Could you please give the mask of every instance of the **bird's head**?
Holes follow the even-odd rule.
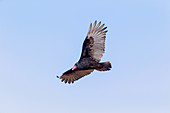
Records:
[[[77,69],[77,63],[72,67],[72,71],[76,69]]]

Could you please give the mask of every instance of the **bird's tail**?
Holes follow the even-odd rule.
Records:
[[[107,71],[111,69],[112,67],[110,62],[104,62],[100,63],[101,65],[101,67],[95,70],[102,71]]]

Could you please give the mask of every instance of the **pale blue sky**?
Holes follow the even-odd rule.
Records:
[[[46,1],[40,0],[0,0],[0,113],[169,113],[170,111],[170,53],[170,2],[167,0],[109,0],[102,1],[98,0],[93,1],[89,0],[84,1],[76,0],[69,1],[63,0],[50,0]],[[108,30],[106,44],[106,51],[102,61],[111,61],[113,69],[108,72],[94,72],[71,85],[62,83],[56,76],[61,74],[73,66],[80,56],[83,42],[89,28],[89,24],[96,20],[101,21],[108,26]]]

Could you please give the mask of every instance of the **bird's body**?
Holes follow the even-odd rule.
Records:
[[[83,45],[81,56],[79,60],[73,67],[73,68],[69,70],[64,73],[63,74],[60,78],[63,81],[70,83],[72,82],[73,83],[74,81],[79,79],[84,76],[89,74],[95,70],[101,71],[105,71],[110,70],[111,66],[111,63],[109,62],[104,62],[100,63],[100,61],[103,55],[105,48],[105,41],[107,29],[106,31],[104,30],[108,27],[104,27],[104,24],[100,26],[101,22],[99,22],[96,26],[97,21],[95,21],[94,25],[90,24],[90,27],[88,33],[84,42]]]
[[[78,61],[77,66],[78,64],[78,68],[76,69],[94,69],[94,66],[98,66],[96,65],[100,64],[91,58],[82,58],[82,59]]]

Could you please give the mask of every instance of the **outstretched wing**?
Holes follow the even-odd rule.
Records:
[[[85,76],[86,75],[87,75],[94,71],[94,69],[82,70],[73,70],[73,72],[71,68],[70,70],[66,71],[60,78],[63,83],[64,80],[66,84],[68,81],[69,85],[72,81],[73,84],[74,82],[75,81]]]
[[[105,42],[106,34],[107,30],[105,29],[108,27],[104,27],[104,24],[100,26],[101,22],[98,23],[98,25],[96,20],[93,25],[93,27],[91,22],[90,27],[86,38],[83,44],[82,55],[81,53],[81,58],[88,57],[90,57],[95,60],[99,62],[101,59],[104,53],[105,49]]]

